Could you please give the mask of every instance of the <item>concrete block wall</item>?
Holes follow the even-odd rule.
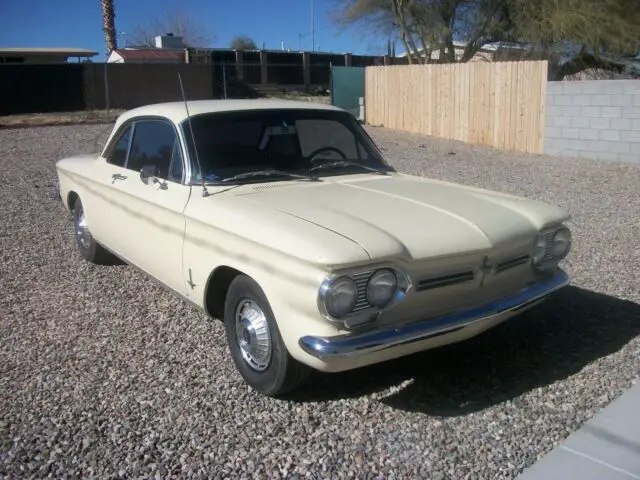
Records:
[[[640,164],[640,80],[595,80],[593,81],[570,81],[548,82],[547,87],[545,128],[544,139],[544,153],[552,155],[578,157]]]

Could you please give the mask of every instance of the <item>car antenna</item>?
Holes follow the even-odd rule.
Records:
[[[181,92],[182,98],[184,103],[187,116],[187,122],[189,126],[190,133],[194,148],[195,157],[201,178],[202,184],[202,197],[208,197],[209,193],[206,187],[205,182],[203,171],[201,165],[199,158],[197,144],[196,144],[194,132],[189,111],[185,93],[182,80],[181,73],[177,71]]]

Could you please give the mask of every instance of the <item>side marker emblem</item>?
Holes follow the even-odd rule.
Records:
[[[482,274],[480,285],[481,288],[482,286],[483,288],[485,279],[488,274],[492,273],[493,269],[493,265],[489,264],[488,262],[489,258],[485,256],[483,260],[481,267],[480,265],[480,270]]]

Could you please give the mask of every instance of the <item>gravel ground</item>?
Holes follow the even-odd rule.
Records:
[[[572,212],[576,245],[567,266],[575,283],[539,308],[468,342],[349,373],[315,376],[310,386],[288,401],[264,398],[249,390],[232,367],[221,325],[169,295],[128,266],[94,267],[80,260],[74,251],[71,222],[53,193],[54,161],[64,155],[95,150],[111,126],[90,126],[0,130],[0,294],[0,381],[1,429],[0,473],[5,477],[71,477],[346,478],[513,478],[629,387],[640,372],[640,221],[640,167],[508,153],[377,128],[369,129],[398,170],[509,192],[556,203]]]

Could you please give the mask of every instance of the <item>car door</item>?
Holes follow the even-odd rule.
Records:
[[[127,212],[126,200],[122,196],[122,192],[115,188],[118,182],[128,177],[130,173],[124,168],[130,147],[133,130],[133,122],[127,122],[119,127],[101,155],[103,161],[92,164],[92,172],[83,188],[82,199],[90,230],[94,238],[108,249],[128,260],[125,254],[127,240],[122,229],[123,221]]]
[[[120,203],[121,219],[118,229],[118,249],[127,260],[164,284],[180,293],[185,294],[185,284],[182,273],[182,255],[185,227],[184,211],[192,188],[183,182],[185,169],[182,147],[176,128],[168,120],[157,118],[135,120],[132,126],[131,137],[123,168],[112,161],[114,200]],[[142,169],[153,174],[147,181],[141,174]]]

